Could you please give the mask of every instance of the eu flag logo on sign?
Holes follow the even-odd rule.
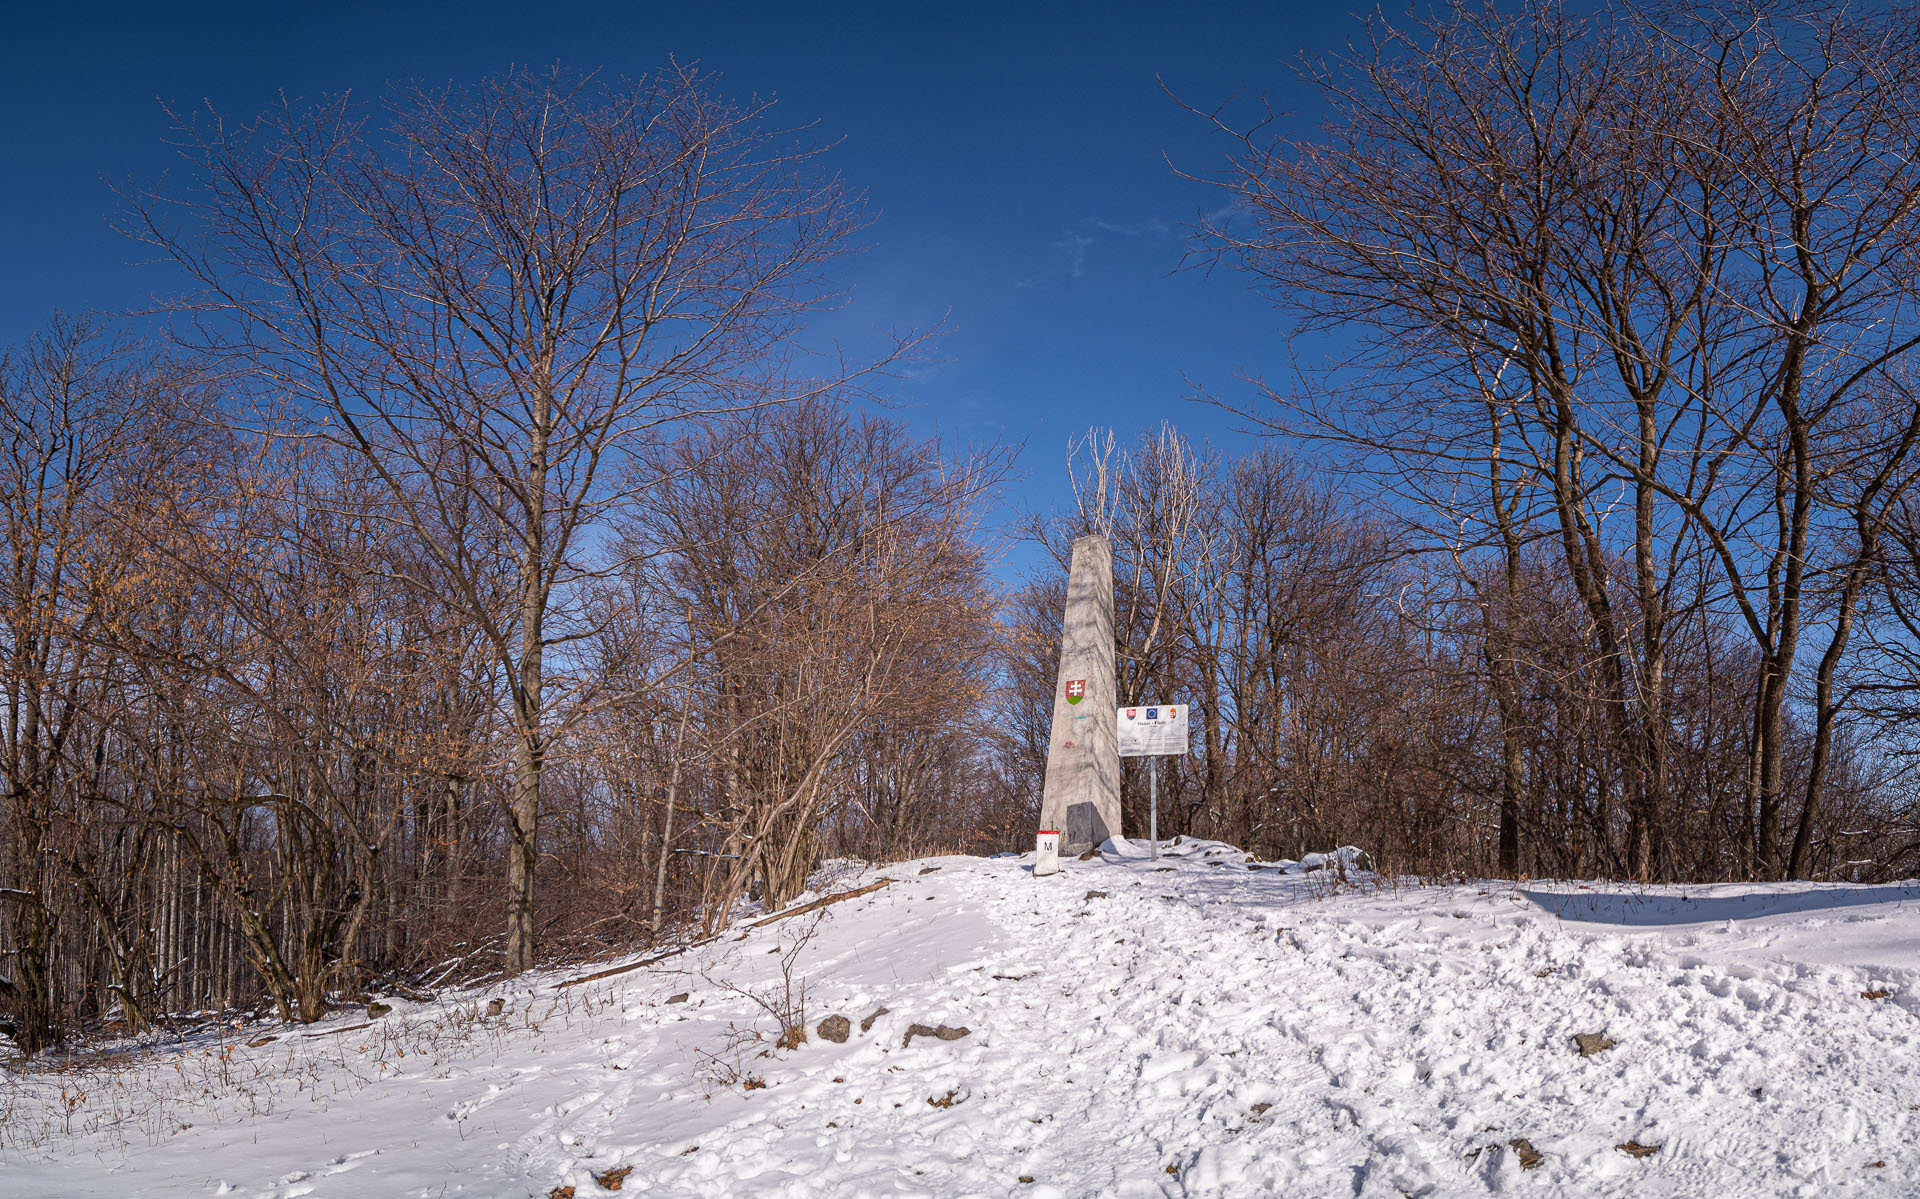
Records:
[[[1156,720],[1158,717],[1158,708],[1148,708],[1146,718],[1149,720]]]

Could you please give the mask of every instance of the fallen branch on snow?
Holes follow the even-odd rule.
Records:
[[[760,927],[790,917],[818,909],[872,892],[883,888],[896,881],[889,877],[883,877],[874,883],[854,890],[830,895],[808,903],[782,911],[749,924],[749,928]]]
[[[625,965],[596,972],[559,983],[555,989],[563,989],[638,970],[719,940],[719,936],[707,938]],[[875,883],[849,891],[834,894],[775,914],[753,922],[745,927],[754,928],[870,893],[885,887],[896,881],[889,877],[883,877]]]

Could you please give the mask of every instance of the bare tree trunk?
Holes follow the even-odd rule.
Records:
[[[687,685],[683,688],[682,705],[674,747],[674,756],[667,789],[662,832],[655,881],[650,927],[650,933],[657,938],[663,926],[668,863],[672,848],[673,818],[684,759],[683,754],[685,736],[692,705],[691,673]],[[691,671],[691,661],[687,668]]]
[[[1786,872],[1789,879],[1805,879],[1813,831],[1818,815],[1832,749],[1834,723],[1839,707],[1833,700],[1835,672],[1849,641],[1859,593],[1867,572],[1868,555],[1864,552],[1849,571],[1844,585],[1833,635],[1817,669],[1814,702],[1816,727],[1803,800]]]
[[[1520,822],[1525,800],[1522,721],[1512,656],[1514,652],[1510,610],[1498,623],[1498,632],[1488,644],[1487,666],[1501,726],[1501,797],[1499,805],[1497,862],[1501,876],[1516,878],[1521,870],[1521,839]]]
[[[537,824],[541,791],[540,740],[538,730],[518,730],[515,741],[514,788],[508,814],[509,838],[507,869],[507,920],[503,964],[508,973],[519,973],[530,969],[535,965],[534,883],[537,852]]]
[[[1521,606],[1521,536],[1516,526],[1507,478],[1503,441],[1504,420],[1494,391],[1512,359],[1506,358],[1489,386],[1483,388],[1489,422],[1489,499],[1495,519],[1501,557],[1502,603],[1497,618],[1483,596],[1480,606],[1485,620],[1488,674],[1500,723],[1501,749],[1501,796],[1499,808],[1497,866],[1503,877],[1516,878],[1521,870],[1520,816],[1524,803],[1523,751],[1515,626]]]

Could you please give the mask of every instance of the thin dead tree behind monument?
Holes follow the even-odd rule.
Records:
[[[583,631],[582,583],[604,567],[594,529],[633,494],[635,446],[689,415],[783,400],[846,383],[845,369],[827,384],[792,383],[785,370],[800,321],[829,297],[821,273],[857,228],[857,205],[811,151],[765,126],[768,102],[735,107],[714,98],[694,71],[676,67],[635,83],[524,69],[468,88],[399,90],[376,121],[345,98],[232,126],[215,115],[181,128],[197,186],[180,199],[137,197],[138,230],[188,270],[202,289],[189,303],[198,342],[309,409],[305,432],[335,440],[366,460],[382,484],[381,509],[422,547],[415,585],[453,599],[483,635],[506,686],[513,743],[508,825],[506,968],[518,972],[534,964],[534,881],[543,766],[553,748],[557,710],[580,686],[561,653]],[[481,581],[503,567],[512,580],[511,598],[499,603]]]

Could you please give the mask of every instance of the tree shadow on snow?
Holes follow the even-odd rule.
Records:
[[[1885,885],[1788,891],[1768,890],[1739,895],[1684,896],[1675,894],[1590,891],[1566,892],[1520,888],[1520,893],[1540,908],[1564,920],[1632,926],[1665,926],[1757,918],[1890,903],[1920,902],[1920,886]]]

